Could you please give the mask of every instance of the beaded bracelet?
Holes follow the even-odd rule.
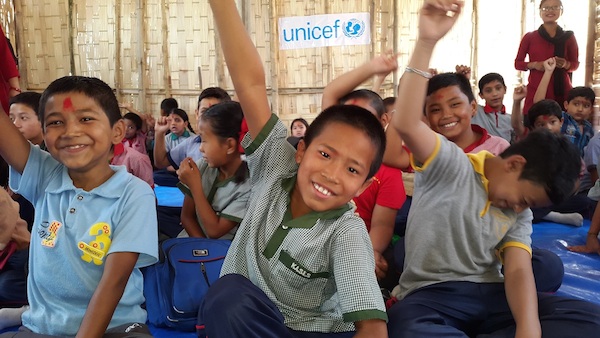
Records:
[[[405,67],[405,72],[407,72],[414,73],[423,77],[427,79],[431,79],[433,76],[431,73],[418,69],[410,67],[406,66],[408,67]]]

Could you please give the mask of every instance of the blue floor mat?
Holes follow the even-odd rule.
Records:
[[[580,245],[585,244],[586,237],[589,230],[590,221],[585,219],[583,227],[575,227],[554,223],[545,222],[534,224],[532,238],[533,246],[540,248],[549,250],[557,254],[562,260],[564,264],[565,272],[563,283],[559,290],[557,291],[556,295],[575,297],[600,304],[600,256],[596,254],[584,254],[572,252],[567,249],[567,246]]]
[[[184,194],[180,190],[179,188],[175,187],[171,187],[165,186],[155,185],[154,191],[157,199],[157,203],[159,206],[176,207],[182,207],[184,198]]]

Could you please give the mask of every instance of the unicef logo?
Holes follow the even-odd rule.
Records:
[[[350,38],[357,38],[363,35],[366,26],[364,22],[364,21],[354,18],[344,23],[343,28],[343,34]]]

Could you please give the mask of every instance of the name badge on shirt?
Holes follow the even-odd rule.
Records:
[[[57,221],[53,221],[49,224],[44,221],[41,226],[47,229],[41,229],[38,233],[41,238],[41,245],[50,248],[54,248],[56,244],[58,237],[58,232],[62,226],[62,223]]]
[[[91,236],[95,236],[94,240],[93,240],[88,243],[81,241],[78,243],[78,247],[83,253],[81,257],[82,260],[89,263],[92,262],[96,265],[101,265],[105,256],[109,249],[111,244],[111,226],[107,223],[102,222],[94,224],[90,229],[88,234]]]

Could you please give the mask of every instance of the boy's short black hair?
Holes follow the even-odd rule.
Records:
[[[529,129],[534,129],[535,122],[539,116],[556,116],[559,120],[563,118],[562,108],[560,106],[556,101],[548,99],[544,99],[534,104],[529,108],[528,112],[527,117],[529,124]]]
[[[394,105],[396,101],[396,97],[395,97],[391,96],[393,97],[387,97],[384,99],[383,100],[384,106],[386,107]]]
[[[141,118],[141,117],[134,113],[128,112],[130,113],[126,113],[123,117],[123,119],[127,119],[133,122],[133,123],[138,131],[139,130],[142,128],[143,122]]]
[[[512,155],[521,155],[526,159],[526,163],[521,174],[520,179],[527,180],[543,187],[551,202],[556,205],[561,203],[575,192],[576,183],[579,177],[581,166],[580,152],[576,146],[562,134],[555,134],[545,128],[540,128],[531,132],[522,140],[513,144],[500,154],[500,157],[506,158]]]
[[[38,116],[43,127],[44,123],[45,107],[49,99],[56,94],[71,93],[69,92],[81,93],[95,101],[102,109],[107,116],[112,127],[116,122],[122,119],[121,113],[117,99],[110,86],[98,78],[79,76],[66,76],[53,81],[43,92],[40,99]]]
[[[334,105],[322,111],[310,125],[305,134],[304,139],[306,147],[328,127],[332,123],[340,123],[348,125],[361,131],[367,136],[375,148],[375,154],[366,179],[372,178],[379,169],[381,165],[386,144],[386,136],[380,121],[370,112],[364,108],[352,105]]]
[[[376,111],[378,118],[381,118],[386,111],[382,98],[376,93],[370,90],[366,89],[360,89],[351,92],[339,99],[339,104],[345,104],[348,100],[364,99],[369,101],[369,105]]]
[[[496,73],[489,73],[480,78],[478,85],[480,92],[483,92],[485,85],[494,81],[498,81],[499,82],[506,88],[505,82],[503,77],[500,74]]]
[[[200,105],[200,101],[201,101],[206,98],[214,98],[220,101],[221,102],[231,101],[231,96],[223,89],[219,87],[208,87],[203,90],[200,94],[198,100],[198,106]]]
[[[23,92],[9,99],[9,107],[13,104],[21,104],[25,105],[33,110],[37,114],[38,114],[41,95],[40,93],[28,91],[29,92]]]
[[[172,98],[166,98],[161,101],[160,108],[163,112],[167,113],[176,108],[178,108],[178,103],[176,99]]]
[[[593,105],[595,101],[595,93],[591,88],[582,86],[578,86],[571,89],[568,93],[567,98],[567,102],[569,102],[577,97],[582,97],[587,100]]]
[[[475,97],[468,79],[464,75],[456,73],[450,72],[448,73],[443,73],[433,76],[428,82],[427,91],[426,95],[429,96],[433,93],[443,88],[454,86],[458,86],[461,91],[468,97],[469,103],[475,101]]]

